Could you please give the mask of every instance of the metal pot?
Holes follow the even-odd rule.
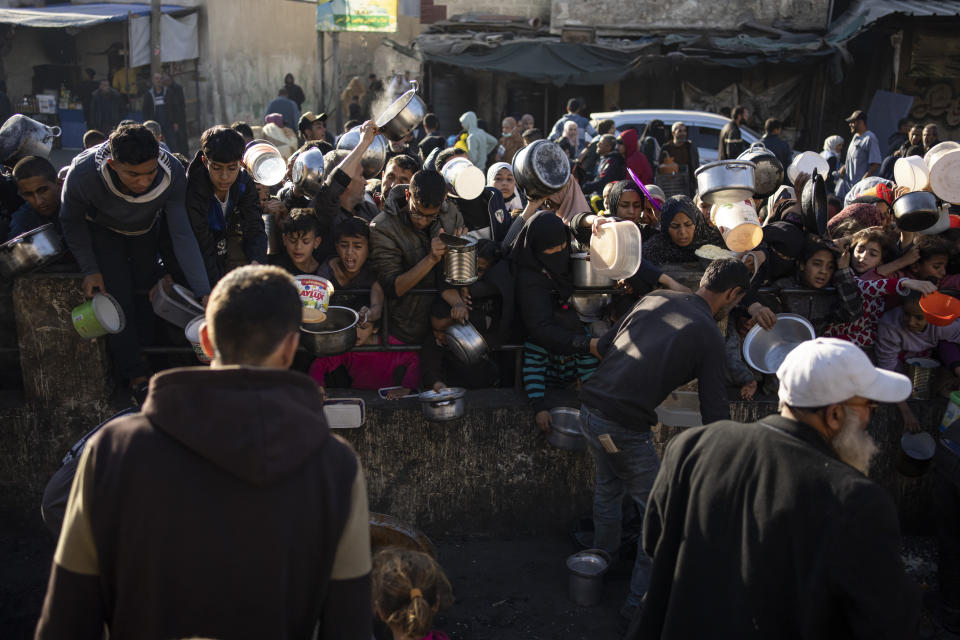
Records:
[[[611,563],[611,557],[606,551],[599,549],[588,549],[571,555],[567,559],[566,564],[570,573],[569,582],[569,597],[575,603],[581,606],[593,606],[599,603],[602,597],[603,577]]]
[[[447,245],[447,251],[444,257],[444,270],[446,283],[457,286],[469,286],[478,280],[477,251],[477,240],[472,238],[463,238],[442,232],[439,237]]]
[[[574,294],[568,299],[583,322],[593,322],[602,318],[602,312],[603,308],[610,304],[613,298],[612,294]]]
[[[601,274],[591,267],[590,253],[571,254],[573,278],[573,283],[576,288],[611,288],[615,286],[616,281],[608,276]]]
[[[756,190],[756,182],[755,177],[756,165],[751,162],[740,160],[722,160],[701,166],[695,173],[699,193],[702,200],[710,204],[731,204],[751,199]]]
[[[428,391],[420,394],[419,398],[423,415],[427,420],[440,422],[449,421],[461,418],[465,411],[465,388],[446,388],[439,391]]]
[[[61,129],[57,126],[51,127],[21,114],[15,114],[4,122],[0,128],[0,160],[5,162],[12,167],[15,161],[30,155],[48,159],[54,139],[60,137]]]
[[[365,180],[376,177],[383,169],[386,162],[388,150],[388,143],[385,137],[381,135],[377,135],[366,150],[361,158],[361,166]],[[352,151],[361,141],[361,127],[357,126],[342,135],[337,142],[337,150]]]
[[[356,329],[359,317],[356,311],[347,307],[329,306],[326,311],[326,318],[323,323],[307,324],[301,324],[301,342],[308,351],[317,356],[336,355],[350,350],[355,346],[357,334]]]
[[[803,217],[805,231],[817,235],[823,235],[826,231],[827,218],[828,214],[826,189],[822,178],[815,169],[811,177],[804,186],[801,195],[801,209]]]
[[[923,432],[918,433],[905,433],[901,438],[901,445],[896,464],[897,470],[903,475],[910,477],[918,477],[924,474],[930,465],[936,452],[936,442],[930,434]]]
[[[764,144],[758,141],[753,144],[749,148],[739,155],[737,159],[754,163],[756,165],[755,176],[756,189],[755,195],[766,198],[773,194],[782,183],[784,175],[784,168],[773,152],[766,148]]]
[[[570,179],[570,165],[568,157],[558,145],[547,140],[537,140],[516,153],[513,160],[513,172],[517,183],[524,191],[529,199],[537,199],[544,198],[560,191]]]
[[[42,267],[59,257],[64,250],[62,241],[53,224],[46,224],[20,235],[0,245],[0,276],[6,279]]]
[[[476,364],[482,361],[488,351],[488,346],[480,333],[469,322],[464,324],[453,324],[446,330],[447,338],[447,345],[457,359],[466,364]]]
[[[412,88],[404,93],[376,118],[375,123],[385,137],[397,143],[411,133],[420,124],[427,112],[426,104],[417,94],[418,85],[417,81],[411,81]]]
[[[323,185],[324,157],[322,151],[314,147],[297,154],[291,170],[291,177],[294,184],[312,198],[319,193]]]
[[[939,213],[935,194],[925,191],[915,191],[904,194],[893,201],[893,212],[899,229],[912,232],[921,231],[933,226],[939,219]]]
[[[782,313],[777,315],[777,321],[773,328],[768,331],[757,325],[747,333],[742,345],[744,360],[750,367],[763,373],[774,374],[788,354],[801,343],[815,338],[815,330],[809,320],[798,314]]]
[[[268,241],[267,255],[274,255],[282,253],[284,250],[281,237],[278,226],[273,213],[263,213],[261,217],[263,221],[265,233]]]
[[[555,447],[568,450],[583,450],[587,446],[580,427],[580,413],[578,409],[567,407],[557,407],[549,411],[551,418],[551,430],[546,437],[548,442]]]

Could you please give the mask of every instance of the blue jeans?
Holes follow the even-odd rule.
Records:
[[[585,405],[581,409],[581,429],[585,437],[588,448],[596,464],[596,484],[593,509],[594,528],[594,547],[603,549],[615,557],[621,543],[621,524],[623,495],[627,492],[643,512],[659,467],[659,460],[651,440],[652,432],[629,429],[615,422],[606,419]],[[650,575],[651,559],[643,552],[642,539],[638,541],[638,549],[631,580],[630,592],[625,605],[630,608],[639,605],[648,588]],[[618,452],[608,453],[598,438],[605,434],[609,436]]]

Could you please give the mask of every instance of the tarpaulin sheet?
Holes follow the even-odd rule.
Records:
[[[197,14],[193,13],[180,18],[175,18],[168,15],[161,16],[161,59],[163,63],[195,59],[199,57],[197,30]],[[136,67],[150,64],[150,16],[133,17],[129,22],[129,39],[131,47],[130,67]]]
[[[47,28],[84,28],[110,22],[121,22],[127,20],[128,13],[137,16],[150,14],[150,4],[140,3],[118,4],[101,3],[84,5],[59,4],[35,8],[0,9],[0,24],[13,24],[26,27]],[[183,7],[174,5],[162,5],[162,13],[174,13],[187,10]]]

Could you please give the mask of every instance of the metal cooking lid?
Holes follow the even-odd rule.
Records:
[[[419,397],[423,401],[434,402],[459,399],[465,396],[466,390],[463,388],[450,387],[436,391],[431,390],[421,393]]]

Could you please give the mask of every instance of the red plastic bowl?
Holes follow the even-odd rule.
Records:
[[[960,300],[948,295],[937,292],[933,293],[922,297],[919,304],[928,322],[936,326],[947,326],[960,317]]]

